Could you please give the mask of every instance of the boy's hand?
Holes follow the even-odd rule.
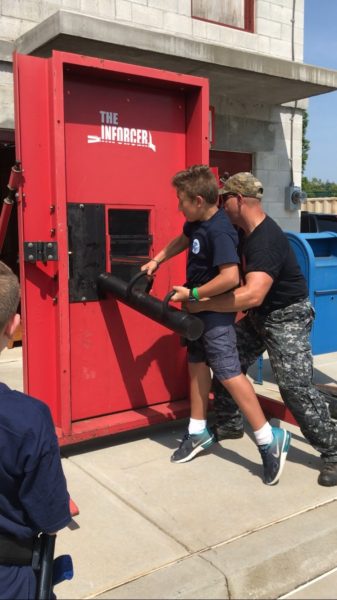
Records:
[[[173,289],[176,293],[172,296],[171,300],[174,302],[183,302],[188,301],[189,295],[190,290],[188,288],[181,286],[173,286]]]
[[[157,270],[159,266],[159,262],[157,260],[153,259],[150,260],[150,261],[141,266],[141,271],[147,271],[147,275],[151,275]]]

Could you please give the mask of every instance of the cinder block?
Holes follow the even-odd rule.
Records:
[[[257,38],[257,52],[264,54],[270,54],[270,38],[266,36],[258,35]]]
[[[130,21],[132,18],[132,7],[131,3],[127,0],[116,0],[116,18],[118,19]]]
[[[80,0],[80,11],[86,14],[97,15],[97,9],[98,11],[97,4],[97,0],[94,1],[90,0]]]
[[[60,8],[60,2],[46,1],[48,2],[40,2],[40,17],[39,21],[41,21],[47,18],[54,13]],[[62,6],[62,8],[66,8],[64,7]]]
[[[256,4],[256,18],[259,18],[270,19],[271,9],[271,5],[270,1],[259,0]]]
[[[291,41],[292,39],[292,28],[290,23],[282,23],[281,26],[281,37],[283,41]]]
[[[271,3],[270,6],[270,20],[273,21],[280,23],[287,22],[288,20],[288,11],[291,10],[286,7],[278,5]]]
[[[292,55],[291,48],[291,44],[290,40],[285,41],[281,39],[277,39],[271,38],[270,41],[270,46],[271,54],[276,57],[285,58],[283,59],[291,60]]]
[[[140,5],[132,3],[132,21],[135,25],[137,24],[146,25],[147,27],[151,27],[163,29],[164,24],[163,23],[164,12],[161,10],[153,8],[143,8],[145,7]]]
[[[192,32],[195,37],[207,38],[207,23],[204,21],[193,19],[192,22]]]
[[[256,31],[258,34],[265,35],[272,38],[281,39],[281,23],[257,17],[256,21]]]
[[[228,46],[232,46],[234,42],[234,34],[235,30],[231,28],[221,26],[223,27],[219,27],[219,37],[220,43],[224,43],[223,44]]]
[[[271,0],[271,4],[276,5],[278,5],[282,7],[287,7],[292,8],[293,4],[293,0]]]
[[[102,17],[104,17],[110,20],[114,18],[115,18],[115,0],[98,0],[97,9],[97,16]]]
[[[23,20],[13,17],[2,16],[0,20],[0,39],[4,40],[13,41],[18,37],[27,31],[31,28],[35,26],[35,24],[33,21]]]
[[[80,8],[81,0],[60,0],[59,5],[60,3],[60,7],[69,10],[80,10]]]
[[[39,22],[40,18],[40,9],[39,4],[41,3],[37,0],[26,0],[22,2],[21,0],[2,0],[1,5],[1,15],[9,17],[14,17],[18,19],[27,20],[37,22]]]
[[[178,10],[179,14],[183,14],[183,15],[191,17],[191,0],[179,0],[178,3]]]
[[[163,19],[163,26],[165,30],[172,32],[179,33],[184,35],[191,36],[192,34],[192,20],[188,17],[181,15],[169,12],[165,12]]]
[[[148,0],[148,7],[150,8],[154,8],[175,13],[179,13],[178,8],[179,3],[178,0],[170,0],[169,2],[166,0]]]
[[[220,32],[223,28],[224,27],[220,27],[216,24],[211,23],[207,23],[206,31],[207,39],[211,42],[217,43],[218,44],[220,40]]]
[[[257,36],[250,33],[233,29],[233,39],[232,44],[233,42],[234,47],[255,52],[257,48]]]

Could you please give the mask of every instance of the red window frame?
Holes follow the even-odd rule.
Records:
[[[191,11],[192,19],[194,19],[206,22],[214,23],[221,26],[228,27],[242,31],[246,31],[252,33],[254,32],[254,4],[255,0],[244,0],[244,28],[237,27],[224,23],[207,19],[193,15],[193,0],[191,0]]]

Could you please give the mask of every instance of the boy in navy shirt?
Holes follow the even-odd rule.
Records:
[[[188,429],[179,447],[172,455],[171,461],[177,463],[187,462],[215,442],[214,436],[207,427],[207,410],[209,393],[211,388],[211,368],[215,376],[229,392],[246,417],[253,429],[256,441],[263,459],[264,482],[269,485],[277,483],[281,474],[290,443],[290,433],[283,429],[271,427],[266,420],[252,386],[241,370],[236,343],[236,338],[234,326],[235,313],[219,313],[209,311],[198,314],[204,322],[204,332],[200,339],[195,342],[188,342],[188,359],[190,379],[191,416]],[[187,281],[186,286],[172,286],[176,292],[172,300],[178,302],[195,302],[221,294],[239,285],[239,276],[237,246],[238,241],[237,234],[224,211],[219,211],[217,206],[218,196],[218,187],[216,179],[209,167],[202,165],[197,165],[176,174],[172,181],[177,193],[179,207],[186,219],[182,234],[174,239],[151,260],[142,267],[150,276],[162,263],[188,248]]]
[[[19,392],[11,390],[4,384],[0,384],[0,600],[28,600],[36,598],[36,577],[31,565],[32,551],[35,537],[41,532],[49,534],[55,533],[70,522],[69,497],[61,464],[58,442],[50,412],[46,404]],[[18,279],[8,267],[0,261],[0,352],[4,349],[20,321],[20,316],[16,313],[20,296]]]

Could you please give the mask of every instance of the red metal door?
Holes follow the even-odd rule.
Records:
[[[204,79],[86,57],[56,52],[48,59],[17,55],[15,61],[16,129],[17,159],[21,160],[25,178],[19,197],[19,243],[24,333],[24,372],[25,390],[49,403],[62,444],[152,423],[180,414],[187,395],[187,375],[185,354],[177,335],[109,297],[89,299],[79,294],[73,299],[73,265],[70,244],[70,212],[93,207],[104,214],[103,244],[106,248],[106,272],[120,268],[112,241],[116,222],[129,211],[134,230],[134,219],[145,220],[150,241],[146,252],[150,256],[181,231],[182,220],[177,210],[177,202],[170,181],[175,172],[195,163],[208,163],[208,83]],[[185,256],[180,256],[160,267],[152,293],[162,300],[174,283],[184,283]],[[43,257],[31,258],[29,244],[48,251]],[[47,253],[52,246],[56,251],[54,258]]]
[[[131,216],[138,210],[148,211],[150,231],[153,236],[154,254],[173,237],[181,233],[182,219],[177,210],[177,202],[170,181],[174,173],[185,165],[186,129],[184,92],[177,90],[163,90],[148,86],[144,88],[132,83],[91,81],[65,76],[65,148],[69,163],[66,173],[67,200],[76,203],[104,203],[111,214],[118,208],[128,209]],[[99,302],[70,304],[70,339],[75,341],[70,348],[72,408],[73,420],[139,408],[186,397],[186,366],[185,353],[176,335],[129,308],[110,299]],[[162,267],[156,278],[153,293],[160,298],[164,297],[174,282],[184,282],[184,261],[179,258],[170,265]],[[107,272],[112,269],[107,263]]]

